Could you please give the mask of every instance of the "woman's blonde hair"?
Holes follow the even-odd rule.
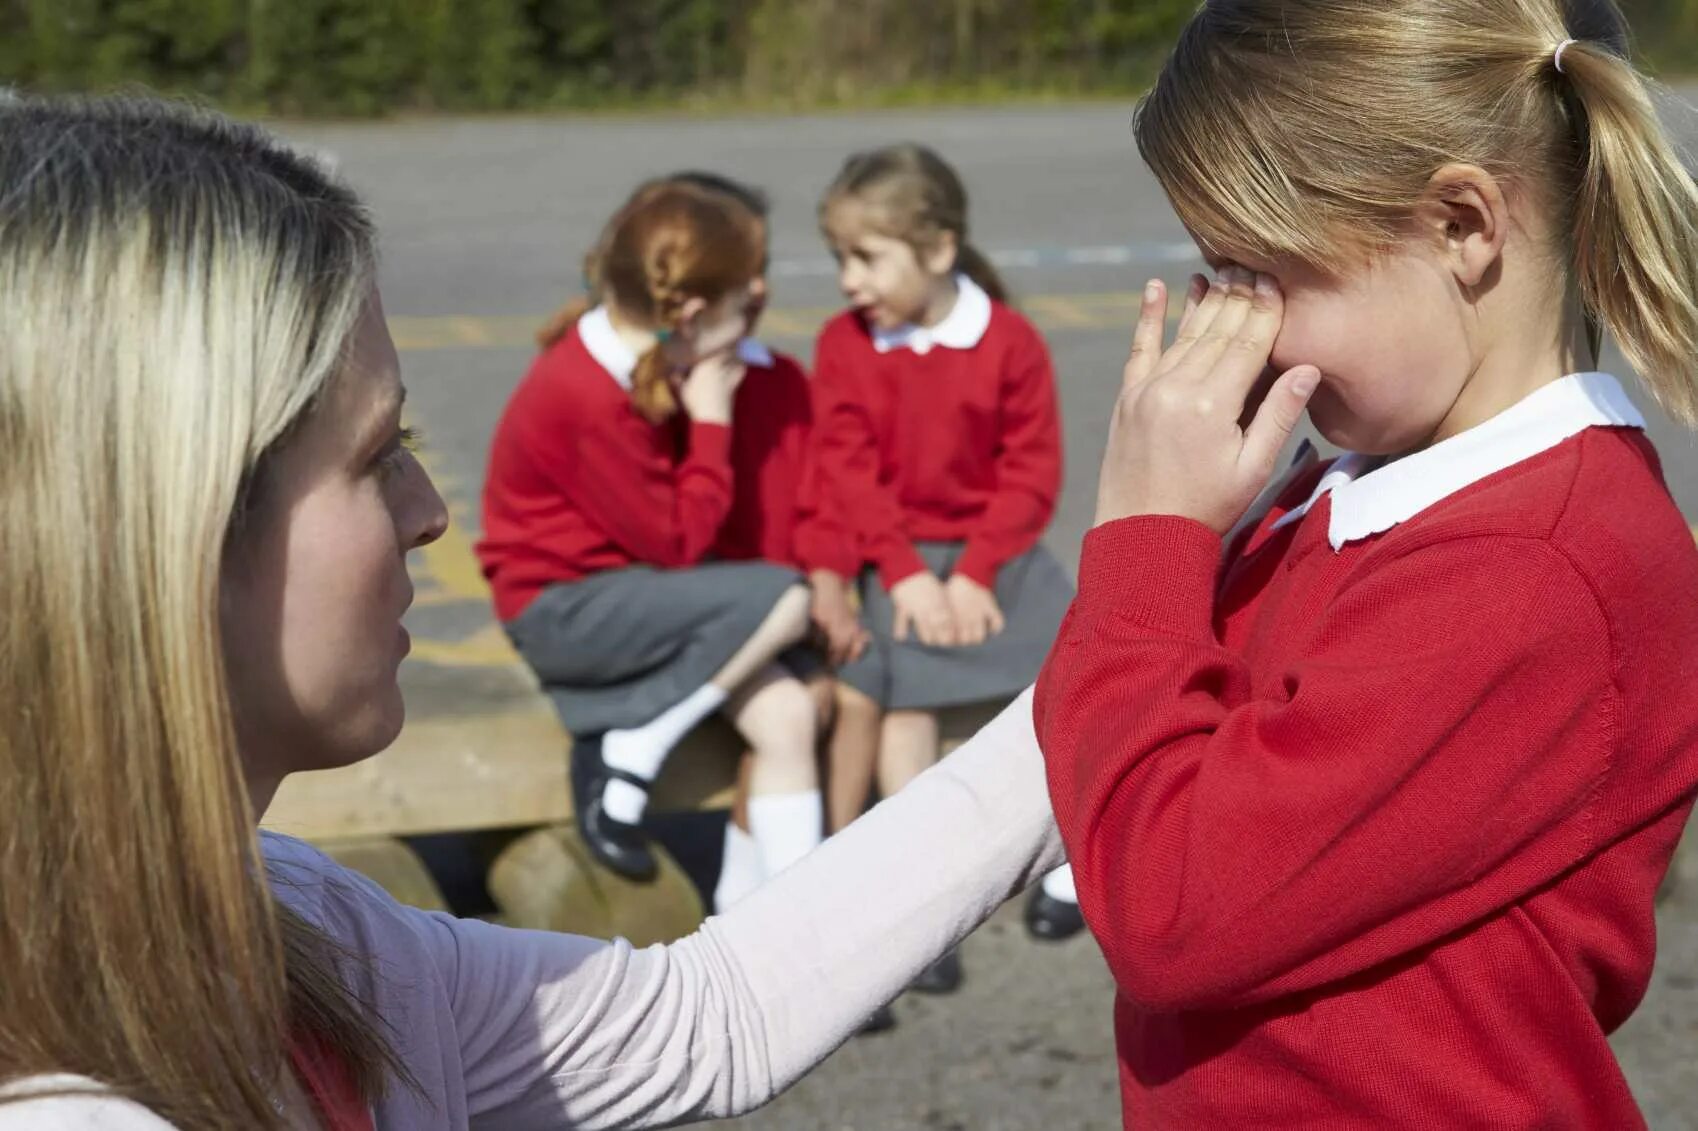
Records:
[[[1584,304],[1596,348],[1599,328],[1608,330],[1659,401],[1687,424],[1698,424],[1698,192],[1658,120],[1647,83],[1629,60],[1626,24],[1612,0],[1207,0],[1187,28],[1136,118],[1137,144],[1186,224],[1203,243],[1223,254],[1299,260],[1327,271],[1397,243],[1432,174],[1448,163],[1476,164],[1546,210],[1559,272]]]
[[[330,944],[270,900],[236,745],[224,664],[239,661],[220,637],[220,565],[248,494],[263,481],[267,455],[302,421],[337,370],[375,277],[373,228],[355,196],[260,131],[211,114],[148,100],[55,100],[21,97],[0,101],[0,689],[0,1081],[44,1072],[89,1075],[188,1129],[280,1126],[271,1102],[290,1037],[312,1039],[340,1055],[370,1097],[399,1066],[341,982]]]

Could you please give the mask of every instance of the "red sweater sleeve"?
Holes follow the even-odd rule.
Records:
[[[814,445],[810,445],[809,455],[804,464],[798,502],[798,521],[793,541],[797,561],[806,571],[827,570],[850,580],[859,574],[862,559],[855,536],[839,499],[829,488]]]
[[[638,561],[662,568],[678,568],[698,564],[712,547],[731,506],[733,495],[729,428],[720,424],[690,423],[687,457],[675,467],[633,453],[631,437],[614,427],[592,422],[578,436],[579,457],[569,475],[556,476],[556,485],[612,540]]]
[[[1002,383],[1000,441],[995,460],[996,492],[953,568],[987,588],[993,587],[1000,566],[1029,550],[1038,541],[1053,515],[1061,483],[1062,449],[1054,370],[1047,350],[1035,331],[1028,331],[1011,354]]]
[[[1534,892],[1593,852],[1589,806],[1608,766],[1620,711],[1607,621],[1589,585],[1562,553],[1543,541],[1485,536],[1428,544],[1362,575],[1322,610],[1310,653],[1255,682],[1245,660],[1218,643],[1211,624],[1221,540],[1200,525],[1172,517],[1141,517],[1107,525],[1086,537],[1077,600],[1040,680],[1034,715],[1057,818],[1075,870],[1081,904],[1124,997],[1151,1013],[1230,1008],[1324,985],[1435,942]]]
[[[876,564],[886,589],[927,567],[904,532],[901,507],[893,486],[881,480],[881,459],[867,401],[869,393],[860,387],[833,348],[830,329],[822,338],[816,359],[814,456],[817,462],[818,490],[831,497],[829,504],[840,508],[855,539],[858,557]]]

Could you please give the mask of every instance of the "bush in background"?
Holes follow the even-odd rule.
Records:
[[[290,114],[375,114],[398,110],[486,110],[698,103],[792,107],[1021,94],[1129,94],[1145,83],[1197,0],[0,0],[0,81],[48,90],[88,90],[137,85],[200,96],[242,110]],[[1698,73],[1698,0],[1628,0],[1625,6],[1655,66],[1671,73]]]

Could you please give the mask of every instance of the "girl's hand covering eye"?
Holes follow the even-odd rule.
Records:
[[[1229,265],[1203,290],[1194,279],[1177,337],[1170,347],[1163,349],[1167,294],[1159,280],[1148,285],[1115,408],[1099,485],[1096,525],[1138,515],[1174,515],[1195,520],[1224,535],[1272,477],[1280,450],[1299,421],[1322,376],[1314,366],[1297,366],[1265,384],[1264,377],[1284,316],[1284,297],[1274,278]]]

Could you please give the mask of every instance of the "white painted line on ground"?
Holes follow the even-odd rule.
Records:
[[[1028,269],[1048,267],[1085,267],[1122,266],[1140,262],[1174,263],[1196,261],[1199,257],[1196,247],[1188,242],[1143,241],[1130,244],[993,250],[986,253],[995,266],[1006,269]],[[775,278],[831,277],[838,270],[833,260],[825,255],[774,260],[769,271]]]

